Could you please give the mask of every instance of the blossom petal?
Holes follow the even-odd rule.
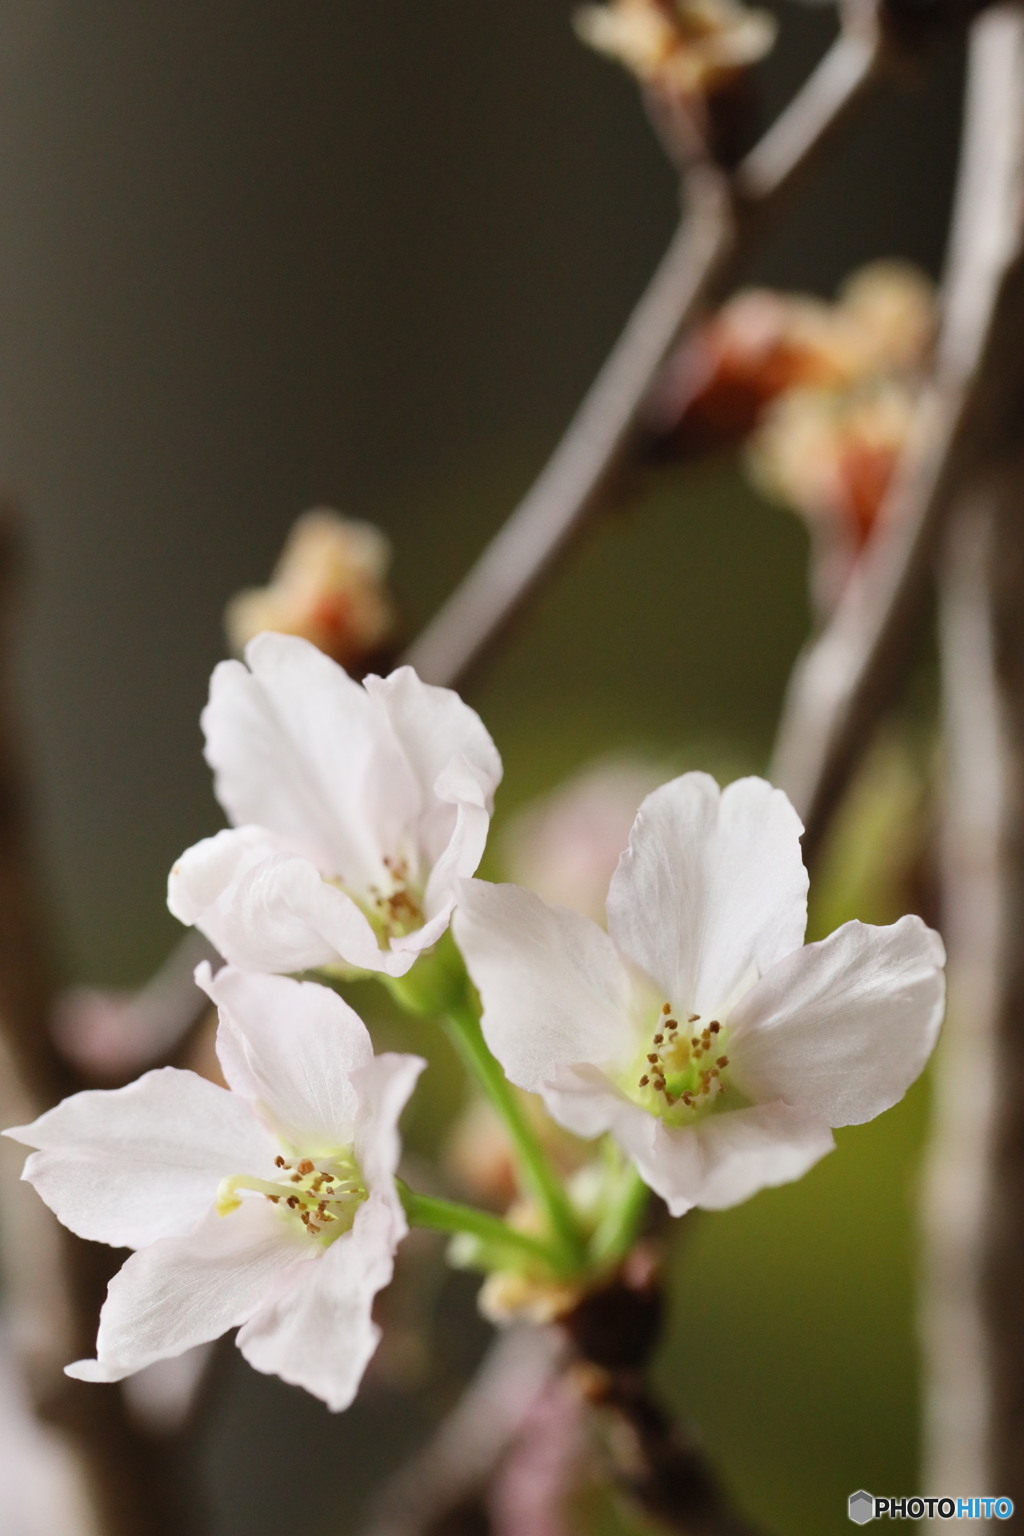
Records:
[[[207,758],[215,773],[215,792],[234,824],[260,824],[301,846],[322,850],[332,874],[360,891],[381,877],[381,853],[393,850],[400,831],[418,813],[418,786],[391,731],[382,728],[379,710],[365,690],[312,644],[295,636],[263,634],[251,642],[246,651],[248,669],[239,662],[223,662],[213,673],[209,702],[202,716]]]
[[[197,968],[196,981],[218,1006],[220,1018],[216,1049],[229,1087],[249,1103],[277,1133],[308,1157],[334,1151],[352,1144],[359,1096],[349,1074],[373,1062],[372,1044],[367,1029],[353,1009],[328,987],[279,976],[260,975],[225,966],[214,976],[206,962]]]
[[[427,1063],[422,1058],[409,1054],[381,1053],[368,1064],[352,1071],[352,1085],[359,1098],[354,1138],[355,1157],[369,1189],[375,1191],[392,1204],[397,1218],[395,1243],[406,1234],[405,1216],[393,1184],[402,1151],[397,1123]]]
[[[454,807],[461,804],[480,809],[484,814],[473,822],[474,836],[463,836],[462,859],[456,872],[463,876],[474,873],[481,856],[495,791],[502,778],[502,763],[495,745],[477,713],[452,690],[423,683],[412,668],[404,666],[385,677],[367,676],[364,689],[386,716],[419,785],[422,808],[418,833],[420,846],[429,866],[439,861],[451,841],[455,825]]]
[[[907,916],[887,928],[848,922],[820,943],[811,944],[782,960],[741,1000],[730,1021],[729,1050],[732,1076],[747,1098],[782,1099],[836,1126],[866,1122],[897,1102],[921,1072],[936,1041],[944,1009],[943,945],[941,939],[916,916]]]
[[[394,1230],[392,1213],[380,1197],[372,1194],[359,1209],[352,1230],[340,1238],[297,1276],[283,1275],[270,1302],[255,1313],[238,1333],[237,1345],[252,1367],[310,1391],[336,1412],[348,1407],[354,1398],[367,1365],[379,1342],[380,1330],[371,1318],[374,1296],[390,1281],[393,1271]]]
[[[675,1217],[696,1206],[716,1210],[740,1203],[759,1190],[797,1179],[834,1147],[831,1131],[821,1118],[779,1102],[719,1111],[688,1126],[673,1127],[636,1104],[592,1066],[564,1071],[542,1092],[548,1110],[558,1122],[579,1135],[590,1137],[607,1131],[631,1157],[645,1182],[664,1200]]]
[[[835,1145],[829,1128],[822,1120],[782,1103],[761,1104],[711,1115],[692,1127],[672,1128],[658,1120],[650,1148],[632,1125],[623,1124],[618,1128],[623,1145],[630,1151],[644,1180],[665,1200],[672,1215],[680,1215],[695,1205],[707,1209],[724,1209],[743,1202],[757,1191],[799,1179]]]
[[[244,1171],[260,1176],[271,1171],[275,1144],[245,1102],[190,1072],[165,1067],[148,1073],[128,1086],[114,1090],[89,1090],[72,1096],[30,1124],[3,1133],[38,1150],[27,1161],[24,1175],[64,1224],[79,1236],[117,1246],[138,1248],[162,1238],[191,1231],[214,1202],[219,1183],[226,1174]]]
[[[459,906],[454,919],[456,938],[483,1003],[482,1026],[487,1043],[513,1082],[536,1092],[561,1068],[579,1063],[620,1064],[636,1049],[628,1021],[631,980],[610,939],[595,923],[564,908],[552,908],[536,896],[513,885],[494,885],[475,880],[461,882]]]
[[[259,828],[243,827],[222,832],[194,846],[181,856],[172,870],[168,890],[168,907],[181,921],[198,926],[230,963],[247,970],[288,973],[339,963],[398,976],[410,969],[420,948],[434,939],[412,934],[406,950],[382,950],[365,915],[345,892],[328,883],[309,859],[280,849],[279,844]]]
[[[211,1340],[250,1317],[272,1289],[278,1277],[288,1276],[290,1286],[296,1284],[296,1274],[319,1257],[319,1252],[301,1230],[292,1232],[287,1221],[262,1200],[247,1200],[229,1216],[209,1215],[199,1228],[185,1236],[165,1238],[132,1255],[112,1281],[100,1317],[96,1360],[75,1362],[66,1373],[87,1380],[116,1381],[157,1360],[178,1355],[194,1345]]]
[[[691,1009],[704,1017],[726,1009],[741,990],[802,943],[806,922],[807,875],[800,854],[801,825],[786,796],[759,778],[740,779],[722,791],[708,774],[688,773],[664,785],[644,800],[609,891],[608,928],[619,947],[660,985],[676,1009]]]

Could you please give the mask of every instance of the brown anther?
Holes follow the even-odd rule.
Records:
[[[696,1014],[691,1014],[688,1018],[687,1022],[691,1024],[699,1021],[700,1015]]]
[[[310,1235],[313,1236],[319,1235],[321,1230],[319,1226],[311,1222],[308,1225],[307,1229]]]
[[[289,1196],[286,1202],[289,1207],[294,1210],[299,1206],[299,1199],[295,1196]]]
[[[648,1053],[647,1058],[646,1056],[647,1061],[653,1065],[657,1063],[659,1059],[657,1053]]]
[[[302,1182],[301,1175],[297,1172],[290,1175],[290,1182],[297,1183]]]
[[[726,1056],[722,1056],[717,1059],[716,1064],[718,1068],[724,1068],[728,1066],[729,1062],[729,1058]]]
[[[280,1201],[281,1197],[275,1195],[265,1196],[271,1203],[278,1204]]]
[[[653,1044],[659,1046],[664,1043],[664,1036],[662,1033],[658,1033],[653,1036]]]
[[[672,1010],[670,1004],[667,1002],[662,1005],[662,1014],[666,1016],[670,1014]]]
[[[666,1027],[670,1033],[677,1031],[678,1027],[677,1021],[673,1018],[669,1018],[666,1022]]]
[[[302,1210],[300,1218],[303,1223],[308,1226],[310,1219],[310,1213],[306,1210]]]
[[[713,1034],[717,1034],[721,1029],[720,1021],[712,1020],[709,1026],[710,1032]]]
[[[314,1171],[315,1165],[310,1159],[303,1159],[297,1166],[297,1170],[300,1175],[307,1176]]]
[[[689,1107],[693,1107],[693,1096],[691,1092],[686,1091],[681,1096],[684,1103]]]
[[[275,1166],[279,1168],[284,1168],[288,1165],[282,1155],[277,1155],[274,1160]]]
[[[692,1037],[690,1042],[692,1047],[696,1048],[700,1046],[700,1041],[699,1037]]]
[[[648,1086],[650,1080],[648,1075],[645,1074],[640,1077],[638,1085],[641,1088]]]

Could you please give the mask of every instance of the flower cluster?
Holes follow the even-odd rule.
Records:
[[[170,874],[171,910],[207,933],[229,963],[195,978],[217,1007],[220,1084],[172,1067],[152,1071],[123,1089],[83,1092],[7,1134],[33,1148],[24,1175],[72,1232],[134,1251],[109,1287],[93,1358],[67,1367],[72,1376],[109,1383],[237,1328],[237,1345],[254,1367],[305,1387],[337,1410],[350,1404],[378,1339],[371,1311],[410,1220],[456,1235],[461,1259],[489,1272],[483,1301],[491,1315],[553,1316],[628,1251],[648,1187],[677,1215],[696,1205],[717,1209],[805,1173],[832,1145],[831,1127],[865,1121],[895,1103],[924,1066],[939,1027],[943,996],[941,940],[914,916],[882,929],[849,922],[824,942],[803,946],[807,887],[797,817],[782,793],[756,778],[720,790],[705,774],[683,774],[644,797],[608,890],[607,927],[519,887],[475,880],[502,765],[480,718],[451,692],[423,684],[409,668],[359,684],[304,639],[267,633],[215,672],[203,723],[218,796],[234,826],[186,852]],[[409,1054],[375,1054],[367,1029],[336,989],[352,971],[379,976],[407,1006],[440,1011],[505,1129],[518,1171],[506,1218],[400,1186],[398,1120],[425,1062]],[[599,821],[623,826],[622,800],[648,788],[637,778],[587,786],[585,881],[612,863]],[[512,1085],[539,1095],[550,1117],[579,1141],[549,1135]],[[607,1133],[620,1150],[591,1161],[582,1145]]]
[[[857,550],[871,530],[906,438],[935,331],[935,301],[931,284],[916,268],[888,260],[867,266],[848,279],[834,305],[806,296],[747,289],[736,296],[676,355],[661,383],[650,412],[658,453],[689,456],[749,442],[752,471],[761,488],[817,525],[827,523],[842,529]]]

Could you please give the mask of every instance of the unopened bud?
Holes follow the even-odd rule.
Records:
[[[397,614],[385,580],[391,557],[390,542],[375,526],[343,516],[323,507],[304,513],[294,525],[270,582],[267,587],[240,592],[229,602],[224,618],[231,648],[240,653],[253,636],[267,630],[304,637],[353,673],[363,672],[394,636]]]
[[[841,524],[855,548],[861,548],[873,528],[909,434],[915,407],[915,393],[906,386],[891,382],[858,394],[836,395],[822,391],[794,391],[777,402],[750,443],[750,465],[756,481],[767,494],[814,522],[827,519]]]
[[[915,386],[927,363],[935,333],[936,309],[933,287],[926,275],[904,262],[875,262],[850,276],[835,305],[804,295],[758,290],[741,291],[685,343],[670,361],[652,395],[646,414],[651,454],[654,458],[688,458],[739,445],[760,425],[776,401],[794,391],[832,391],[838,397],[888,380]]]
[[[767,12],[751,10],[733,0],[608,0],[608,4],[587,6],[576,14],[577,34],[593,48],[617,60],[644,82],[685,97],[704,95],[731,81],[737,73],[764,56],[772,47],[777,29],[774,18]]]

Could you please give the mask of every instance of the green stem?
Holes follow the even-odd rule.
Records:
[[[449,1035],[466,1065],[476,1078],[503,1122],[513,1145],[525,1183],[545,1214],[550,1230],[562,1257],[562,1267],[580,1268],[585,1260],[584,1247],[576,1216],[568,1196],[529,1122],[522,1104],[484,1040],[477,1012],[469,998],[468,987],[459,998],[449,1001],[446,1018]]]
[[[600,1266],[614,1264],[624,1257],[635,1240],[649,1202],[650,1191],[633,1165],[629,1162],[621,1171],[616,1188],[607,1203],[591,1239],[589,1247],[592,1262]]]
[[[512,1227],[496,1216],[450,1200],[420,1194],[411,1190],[400,1181],[396,1181],[400,1196],[411,1225],[453,1234],[470,1234],[493,1248],[510,1250],[521,1258],[525,1257],[557,1271],[564,1267],[560,1253],[548,1242]]]

